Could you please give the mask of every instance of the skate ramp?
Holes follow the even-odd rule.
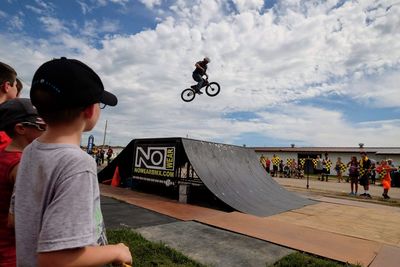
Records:
[[[271,176],[262,168],[257,155],[252,149],[236,146],[214,143],[182,138],[183,146],[187,156],[195,171],[205,185],[214,195],[227,204],[241,212],[258,216],[268,216],[291,210],[300,208],[315,202],[297,195],[286,190],[273,180]]]
[[[259,158],[253,149],[230,145],[214,143],[190,139],[180,138],[160,138],[156,139],[134,139],[127,146],[108,166],[98,173],[98,180],[101,182],[112,178],[116,168],[118,166],[121,179],[121,187],[128,187],[127,181],[134,176],[133,167],[135,155],[135,148],[139,143],[154,144],[157,146],[176,144],[177,157],[184,159],[181,163],[188,161],[203,184],[218,198],[233,208],[244,213],[259,216],[268,216],[299,208],[316,202],[299,196],[286,190],[281,186],[264,170],[259,162]],[[162,177],[158,179],[166,179]]]

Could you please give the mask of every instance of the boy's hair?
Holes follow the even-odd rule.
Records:
[[[51,110],[43,109],[38,108],[38,112],[45,122],[50,125],[54,125],[68,123],[73,121],[80,116],[80,114],[87,106],[85,107],[55,109]],[[44,88],[38,88],[31,93],[31,97],[36,99],[35,105],[39,107],[48,106],[48,102],[54,101],[54,97],[49,91]]]
[[[0,63],[0,85],[1,85],[5,82],[7,82],[14,83],[16,79],[17,75],[16,71],[10,66],[8,64],[1,62]]]
[[[104,90],[102,82],[99,76],[89,67],[78,60],[62,58],[49,61],[40,66],[34,75],[31,88],[30,95],[32,102],[37,109],[39,113],[47,123],[51,125],[69,122],[77,118],[82,111],[87,107],[96,103],[101,103],[112,106],[115,106],[118,102],[116,96]]]

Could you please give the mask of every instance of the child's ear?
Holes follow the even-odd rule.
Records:
[[[22,124],[18,123],[14,126],[14,130],[16,134],[17,133],[19,135],[24,135],[25,131],[25,128]]]
[[[95,112],[96,105],[98,105],[98,103],[95,103],[87,107],[83,110],[84,117],[88,119],[92,117]]]

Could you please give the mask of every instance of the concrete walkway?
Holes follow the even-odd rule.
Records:
[[[294,252],[293,250],[261,240],[209,226],[193,221],[183,221],[146,209],[119,201],[113,198],[101,196],[102,210],[105,222],[106,228],[112,229],[128,227],[139,233],[148,240],[155,242],[161,242],[195,260],[206,265],[222,267],[261,266],[272,264],[287,255]]]

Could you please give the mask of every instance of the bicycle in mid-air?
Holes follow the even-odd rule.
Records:
[[[204,81],[202,87],[206,87],[205,91],[208,96],[213,97],[219,94],[220,90],[220,85],[216,82],[208,82],[208,79],[203,79]],[[188,102],[192,101],[195,97],[197,92],[195,90],[197,85],[192,85],[191,88],[184,89],[181,94],[181,97],[183,101]]]

